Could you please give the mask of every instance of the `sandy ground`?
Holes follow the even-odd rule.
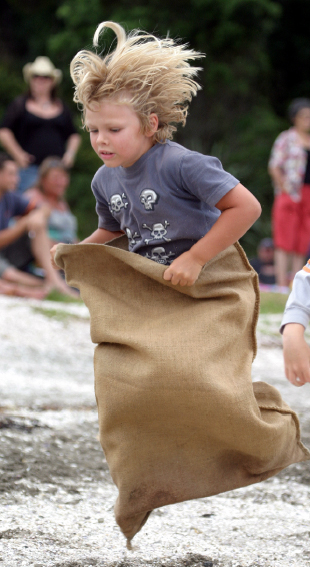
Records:
[[[1,411],[0,416],[1,439],[0,454],[0,564],[4,567],[158,567],[310,567],[310,469],[309,462],[289,467],[278,476],[262,483],[215,497],[182,503],[157,510],[150,517],[145,527],[135,538],[133,552],[126,550],[125,541],[114,520],[113,507],[117,492],[111,481],[106,463],[98,441],[97,415],[93,387],[93,346],[90,341],[88,313],[84,306],[32,302],[0,296]],[[310,447],[310,384],[297,390],[284,379],[280,337],[277,331],[281,316],[261,316],[259,323],[259,352],[253,367],[253,379],[266,381],[277,387],[286,401],[297,411],[301,422],[304,442]]]

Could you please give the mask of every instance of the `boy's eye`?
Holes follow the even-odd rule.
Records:
[[[88,129],[88,132],[91,133],[96,133],[99,131],[95,129]]]
[[[111,128],[110,131],[113,132],[119,132],[120,130],[120,128]]]

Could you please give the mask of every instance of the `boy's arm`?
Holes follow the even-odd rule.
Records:
[[[98,228],[97,230],[78,244],[78,245],[83,244],[93,243],[98,244],[104,244],[118,237],[123,235],[124,233],[120,231],[113,232],[102,228]],[[52,247],[50,251],[51,257],[51,262],[53,267],[58,270],[60,269],[57,265],[54,260],[56,250],[58,243]]]
[[[261,207],[257,199],[240,183],[227,193],[215,206],[221,211],[221,214],[208,233],[202,238],[188,251],[182,254],[175,260],[171,264],[164,273],[164,279],[175,285],[188,286],[193,285],[197,279],[202,268],[206,263],[222,251],[235,242],[244,235],[261,214]]]
[[[310,349],[305,340],[304,333],[310,318],[310,266],[308,261],[307,266],[296,274],[293,284],[293,288],[287,302],[280,330],[283,334],[283,352],[286,378],[296,386],[301,386],[307,382],[310,382]]]
[[[103,244],[125,234],[121,231],[112,232],[102,228],[98,228],[96,231],[79,243],[80,244],[92,243]]]

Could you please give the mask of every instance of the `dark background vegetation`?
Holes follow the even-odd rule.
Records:
[[[206,54],[200,78],[203,89],[192,102],[186,128],[180,128],[175,140],[188,147],[220,158],[225,168],[232,173],[256,195],[263,207],[262,217],[246,235],[242,243],[248,253],[253,254],[259,239],[270,234],[270,215],[273,193],[267,170],[267,164],[271,146],[278,133],[288,127],[285,110],[293,97],[310,96],[309,60],[310,56],[310,0],[165,0],[115,0],[111,3],[104,0],[0,0],[1,15],[0,24],[0,117],[13,98],[25,90],[22,75],[23,64],[34,61],[37,55],[47,55],[65,74],[59,93],[72,109],[78,128],[81,124],[79,115],[72,101],[73,88],[69,73],[69,63],[78,50],[91,47],[93,34],[98,23],[105,20],[114,20],[124,25],[127,30],[138,27],[164,37],[169,29],[170,36],[189,42],[192,47]],[[83,141],[72,176],[68,199],[79,220],[80,236],[84,237],[97,227],[97,221],[90,185],[93,174],[101,163],[90,147],[87,134],[82,132]],[[102,40],[102,47],[109,47],[109,35],[106,40]]]

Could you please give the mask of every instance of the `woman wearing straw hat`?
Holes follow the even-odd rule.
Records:
[[[22,192],[35,183],[39,166],[45,158],[52,155],[60,157],[64,165],[69,168],[73,165],[76,153],[80,143],[80,138],[73,124],[69,110],[57,96],[56,89],[62,78],[62,72],[54,66],[48,57],[41,56],[36,58],[34,62],[26,64],[23,69],[24,78],[29,87],[27,93],[16,98],[8,108],[0,126],[0,141],[6,150],[15,160],[20,168],[20,182],[19,191]]]

